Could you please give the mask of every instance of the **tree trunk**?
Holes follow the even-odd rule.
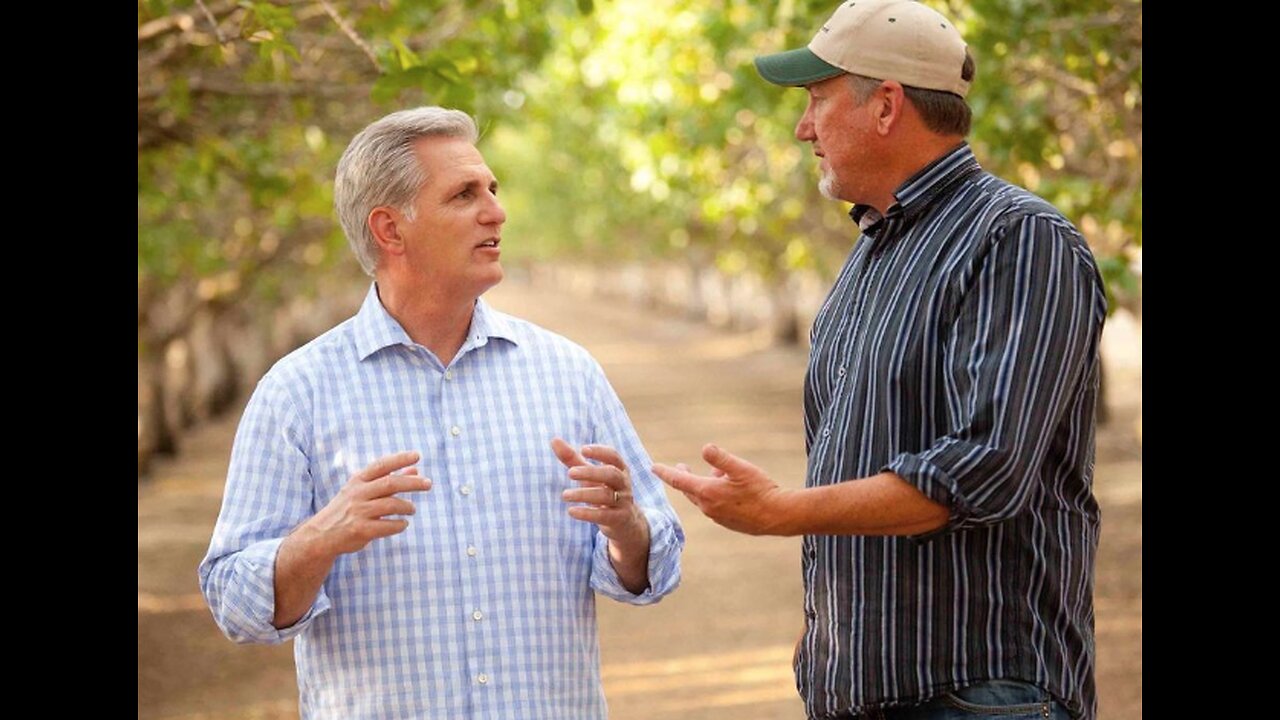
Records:
[[[770,289],[772,309],[772,328],[771,335],[773,343],[788,346],[794,346],[800,343],[801,335],[797,297],[791,282],[791,276],[783,278],[774,277],[770,281]]]
[[[217,306],[207,306],[197,313],[189,336],[195,368],[196,417],[202,421],[217,416],[234,402],[238,387],[238,375],[231,352],[228,347],[228,332],[221,320],[222,312]]]
[[[153,459],[158,455],[174,455],[177,450],[177,440],[165,412],[165,393],[161,360],[157,351],[145,351],[139,354],[138,379],[138,451],[140,480],[149,470]]]

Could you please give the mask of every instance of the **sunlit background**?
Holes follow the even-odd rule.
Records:
[[[297,717],[290,649],[238,648],[220,637],[195,593],[195,570],[216,514],[231,433],[246,395],[272,361],[353,313],[367,286],[332,215],[332,177],[337,158],[355,131],[388,111],[436,103],[473,112],[482,128],[481,150],[499,178],[508,219],[501,246],[508,279],[491,297],[496,306],[565,333],[601,358],[655,458],[691,461],[700,443],[718,432],[801,483],[804,461],[798,401],[809,322],[857,233],[843,205],[818,196],[814,158],[791,134],[806,95],[762,82],[751,63],[753,56],[805,44],[836,5],[828,0],[537,0],[372,2],[258,2],[142,0],[138,3],[139,718]],[[956,21],[978,61],[971,143],[983,167],[1049,199],[1085,233],[1105,274],[1113,313],[1105,342],[1107,419],[1099,431],[1098,493],[1105,512],[1098,585],[1099,680],[1104,720],[1141,716],[1141,3],[1128,0],[976,0],[928,3]],[[727,536],[673,498],[690,534],[685,586],[650,613],[601,608],[606,687],[614,718],[802,718],[788,663],[799,620],[798,544]]]

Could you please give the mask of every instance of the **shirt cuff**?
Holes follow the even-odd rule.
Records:
[[[639,594],[632,593],[622,585],[608,553],[608,538],[597,530],[592,562],[591,586],[593,590],[614,600],[633,605],[653,605],[678,587],[681,578],[679,561],[683,543],[683,534],[675,528],[668,517],[660,511],[648,508],[641,508],[649,525],[650,537],[648,564],[648,587]]]
[[[308,610],[297,622],[283,629],[277,629],[272,625],[275,609],[274,586],[275,563],[283,537],[256,543],[241,551],[235,558],[235,570],[231,583],[233,587],[223,598],[220,624],[229,637],[237,642],[250,643],[278,644],[291,639],[305,630],[313,620],[330,609],[331,604],[322,586]]]

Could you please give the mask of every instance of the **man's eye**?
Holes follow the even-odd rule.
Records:
[[[457,194],[455,197],[463,199],[470,197],[472,192],[470,189],[466,189]]]

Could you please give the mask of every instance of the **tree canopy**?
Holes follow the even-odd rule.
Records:
[[[477,116],[487,160],[502,181],[509,219],[504,247],[510,258],[638,259],[672,257],[730,274],[751,270],[771,280],[803,268],[831,274],[854,238],[843,206],[818,197],[811,157],[791,133],[805,103],[804,93],[768,85],[754,72],[753,56],[805,44],[835,6],[830,0],[393,0],[341,2],[337,0],[139,0],[138,9],[139,370],[190,328],[200,310],[235,305],[265,317],[286,298],[313,291],[318,278],[357,271],[332,212],[332,175],[338,156],[354,131],[391,110],[421,104],[453,106]],[[1094,248],[1116,304],[1140,301],[1141,195],[1141,3],[1135,0],[928,0],[957,23],[979,63],[971,98],[975,121],[970,140],[983,166],[1050,199],[1078,224]]]

